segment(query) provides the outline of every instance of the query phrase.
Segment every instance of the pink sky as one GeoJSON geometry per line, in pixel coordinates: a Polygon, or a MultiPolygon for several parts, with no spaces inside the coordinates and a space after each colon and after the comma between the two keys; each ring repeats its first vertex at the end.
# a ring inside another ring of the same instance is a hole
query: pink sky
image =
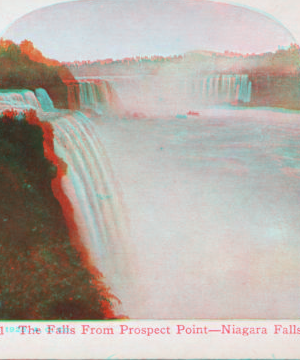
{"type": "Polygon", "coordinates": [[[47,56],[66,61],[111,58],[122,58],[127,56],[148,55],[167,55],[178,54],[194,50],[203,49],[221,51],[228,50],[246,53],[272,51],[276,50],[279,45],[289,45],[294,39],[290,32],[279,23],[263,14],[255,12],[243,7],[228,5],[209,1],[193,0],[158,1],[154,0],[85,0],[71,3],[66,2],[35,11],[23,17],[14,23],[5,34],[5,37],[10,38],[18,42],[26,38],[32,40],[47,56]]]}

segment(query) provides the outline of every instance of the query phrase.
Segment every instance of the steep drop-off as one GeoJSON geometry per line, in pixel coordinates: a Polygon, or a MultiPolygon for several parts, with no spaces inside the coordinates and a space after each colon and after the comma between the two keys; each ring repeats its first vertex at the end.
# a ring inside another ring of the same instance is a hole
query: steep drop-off
{"type": "Polygon", "coordinates": [[[1,266],[0,289],[0,318],[4,320],[75,319],[103,319],[114,318],[112,307],[114,299],[102,282],[100,273],[89,265],[88,257],[76,237],[77,228],[72,220],[73,210],[60,188],[61,178],[66,170],[65,164],[58,159],[53,151],[53,136],[51,124],[41,123],[33,110],[25,111],[23,120],[16,120],[16,111],[5,111],[0,121],[0,260],[1,266]]]}

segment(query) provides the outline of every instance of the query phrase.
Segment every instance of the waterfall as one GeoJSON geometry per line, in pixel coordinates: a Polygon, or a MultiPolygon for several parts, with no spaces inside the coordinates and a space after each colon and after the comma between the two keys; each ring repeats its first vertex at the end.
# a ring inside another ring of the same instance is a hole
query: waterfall
{"type": "Polygon", "coordinates": [[[76,83],[72,83],[68,84],[68,90],[69,108],[74,110],[79,109],[83,110],[86,109],[92,109],[100,114],[104,111],[111,110],[114,106],[114,104],[117,100],[110,83],[107,81],[98,79],[93,81],[84,80],[80,80],[76,83]]]}
{"type": "MultiPolygon", "coordinates": [[[[122,104],[122,108],[128,116],[139,117],[144,114],[154,116],[177,114],[185,114],[192,110],[199,110],[203,107],[226,104],[236,105],[248,104],[251,100],[252,85],[247,74],[214,74],[206,75],[199,73],[188,74],[172,73],[164,73],[162,72],[158,75],[113,77],[109,81],[112,87],[117,94],[122,104]]],[[[80,85],[81,91],[80,97],[85,104],[92,104],[93,100],[92,91],[87,89],[80,85]]]]}
{"type": "Polygon", "coordinates": [[[33,91],[27,90],[0,90],[0,110],[11,109],[19,110],[32,109],[37,109],[35,110],[41,109],[41,105],[35,95],[33,91]]]}
{"type": "Polygon", "coordinates": [[[51,112],[55,111],[53,103],[46,90],[40,88],[35,90],[35,92],[28,90],[24,89],[20,90],[0,90],[0,112],[8,109],[13,109],[17,111],[27,110],[32,109],[47,112],[51,112]]]}
{"type": "Polygon", "coordinates": [[[41,105],[35,95],[33,91],[25,91],[23,94],[24,99],[27,104],[31,107],[35,109],[40,109],[41,107],[41,105]]]}
{"type": "Polygon", "coordinates": [[[118,115],[127,115],[135,117],[142,117],[145,115],[158,115],[156,116],[175,114],[181,113],[185,114],[191,110],[197,110],[203,107],[224,104],[248,104],[251,100],[252,85],[247,74],[216,74],[204,75],[200,73],[186,75],[170,73],[163,73],[158,75],[138,76],[126,76],[112,77],[107,80],[97,78],[95,79],[77,79],[77,81],[68,84],[68,94],[69,108],[73,110],[92,110],[98,114],[118,112],[118,115]]]}
{"type": "MultiPolygon", "coordinates": [[[[33,109],[38,110],[42,121],[51,121],[54,131],[54,140],[55,152],[67,165],[67,173],[62,180],[62,186],[74,209],[74,219],[78,227],[79,234],[83,244],[86,248],[94,265],[103,273],[107,285],[111,287],[113,293],[123,299],[122,289],[128,288],[128,283],[130,268],[129,262],[124,259],[126,243],[123,239],[127,236],[127,223],[124,219],[126,213],[123,209],[120,191],[113,175],[109,160],[102,145],[96,122],[91,120],[80,112],[55,111],[52,101],[44,89],[36,89],[35,93],[28,90],[0,90],[0,112],[9,109],[15,110],[21,114],[24,110],[33,109]],[[46,114],[50,111],[54,114],[46,114]]],[[[77,88],[82,92],[80,100],[84,107],[93,106],[105,103],[109,104],[114,100],[110,88],[105,82],[97,84],[83,83],[77,88]]]]}
{"type": "Polygon", "coordinates": [[[96,124],[79,111],[59,117],[51,123],[54,127],[55,145],[55,153],[67,163],[67,175],[63,179],[63,189],[73,205],[75,219],[82,242],[88,251],[93,263],[104,275],[106,284],[110,286],[116,296],[122,297],[122,288],[126,287],[128,268],[128,262],[124,260],[125,252],[123,247],[125,246],[124,240],[127,232],[127,224],[124,220],[125,213],[122,207],[121,197],[111,169],[109,160],[102,145],[96,124]]]}
{"type": "Polygon", "coordinates": [[[47,92],[47,91],[42,88],[40,88],[35,90],[35,94],[42,108],[42,110],[48,112],[55,111],[55,109],[52,101],[47,92]]]}
{"type": "Polygon", "coordinates": [[[199,88],[203,90],[201,90],[201,97],[204,102],[217,103],[235,103],[239,102],[248,103],[251,101],[251,94],[252,84],[247,75],[243,74],[244,75],[215,75],[205,76],[199,79],[195,78],[199,83],[199,88]]]}
{"type": "Polygon", "coordinates": [[[68,101],[69,109],[73,110],[77,110],[80,109],[80,103],[79,88],[79,84],[74,83],[70,83],[69,85],[68,83],[68,101]]]}

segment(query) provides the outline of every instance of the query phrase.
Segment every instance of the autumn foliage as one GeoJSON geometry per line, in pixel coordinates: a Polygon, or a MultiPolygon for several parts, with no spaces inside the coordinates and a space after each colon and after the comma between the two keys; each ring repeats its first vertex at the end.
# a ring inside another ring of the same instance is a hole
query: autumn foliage
{"type": "Polygon", "coordinates": [[[52,99],[56,108],[68,108],[68,90],[65,81],[76,81],[68,69],[57,61],[48,59],[42,55],[40,51],[35,48],[31,41],[24,40],[19,46],[11,41],[2,39],[0,42],[0,89],[25,89],[34,90],[38,88],[44,88],[52,99]]]}

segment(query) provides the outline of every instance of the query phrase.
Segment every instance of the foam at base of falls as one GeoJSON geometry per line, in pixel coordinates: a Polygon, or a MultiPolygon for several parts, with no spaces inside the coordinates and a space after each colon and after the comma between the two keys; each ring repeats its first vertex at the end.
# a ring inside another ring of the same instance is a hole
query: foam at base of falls
{"type": "Polygon", "coordinates": [[[300,313],[299,305],[300,291],[298,284],[300,269],[300,252],[295,250],[295,243],[299,247],[300,228],[297,221],[300,215],[299,200],[300,167],[298,159],[300,114],[250,109],[204,109],[200,118],[176,119],[123,120],[101,124],[101,138],[123,191],[128,216],[132,225],[130,240],[131,261],[135,267],[135,284],[138,288],[137,295],[132,296],[127,314],[132,319],[170,319],[187,318],[191,319],[224,318],[292,318],[300,313]],[[290,266],[292,271],[281,277],[281,269],[290,266]],[[287,185],[284,192],[280,193],[283,183],[287,185]],[[294,161],[287,144],[293,149],[294,161]]]}

